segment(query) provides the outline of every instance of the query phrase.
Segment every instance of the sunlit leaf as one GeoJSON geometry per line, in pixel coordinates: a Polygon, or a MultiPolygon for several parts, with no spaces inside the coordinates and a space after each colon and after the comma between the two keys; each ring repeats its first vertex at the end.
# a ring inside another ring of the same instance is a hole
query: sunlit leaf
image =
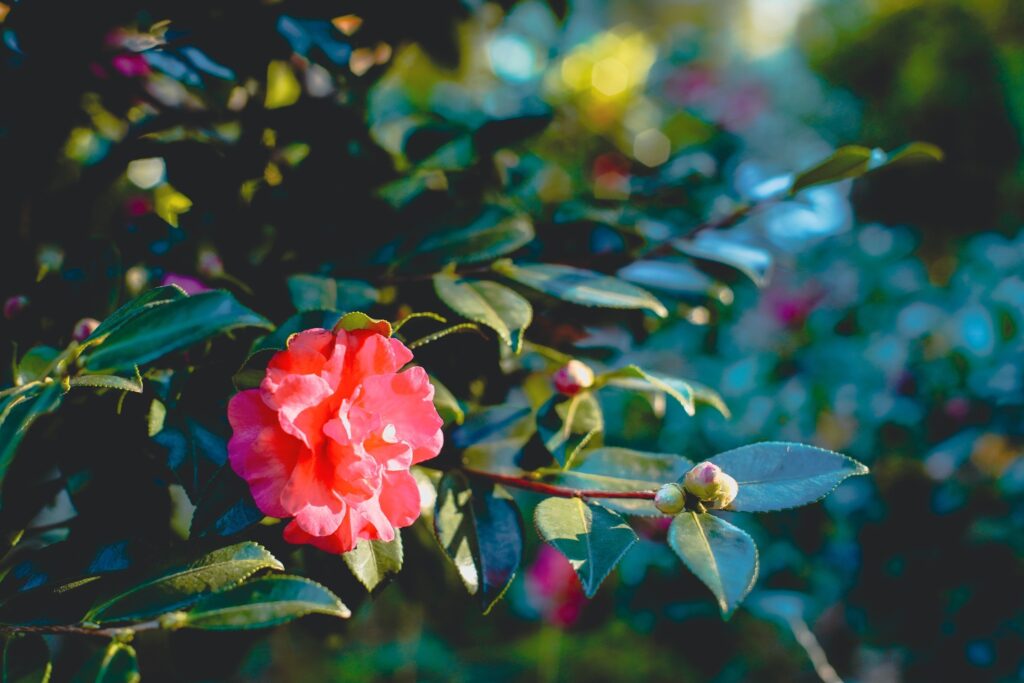
{"type": "Polygon", "coordinates": [[[461,425],[465,419],[465,413],[462,408],[457,399],[446,386],[434,377],[432,375],[429,380],[434,388],[434,396],[433,401],[436,409],[446,424],[452,424],[461,425]]]}
{"type": "Polygon", "coordinates": [[[501,598],[513,579],[521,561],[523,548],[522,523],[517,506],[502,489],[481,483],[472,486],[460,472],[452,471],[444,476],[438,488],[434,517],[434,532],[445,553],[453,563],[460,577],[470,594],[477,596],[485,614],[501,598]]]}
{"type": "Polygon", "coordinates": [[[521,349],[523,333],[532,320],[533,311],[528,301],[507,287],[491,281],[461,279],[454,275],[446,273],[441,273],[434,276],[433,280],[435,290],[441,300],[463,317],[491,328],[496,332],[502,340],[517,352],[521,349]]]}
{"type": "Polygon", "coordinates": [[[562,265],[546,264],[517,265],[507,261],[500,261],[493,264],[496,272],[523,285],[567,302],[585,306],[627,309],[647,309],[662,317],[666,317],[669,311],[651,294],[640,288],[616,278],[585,270],[562,265]]]}
{"type": "Polygon", "coordinates": [[[242,630],[268,627],[284,623],[309,614],[322,614],[343,618],[351,617],[351,613],[341,600],[325,587],[308,579],[294,576],[269,576],[250,581],[234,588],[208,595],[195,604],[186,614],[183,627],[205,630],[242,630]]]}
{"type": "Polygon", "coordinates": [[[638,539],[630,526],[621,516],[597,503],[579,498],[560,498],[552,497],[541,502],[535,509],[535,525],[542,539],[551,544],[567,558],[579,577],[587,597],[593,597],[600,585],[622,557],[638,539]]]}
{"type": "Polygon", "coordinates": [[[674,518],[668,532],[668,543],[687,566],[714,594],[724,617],[728,618],[753,587],[758,573],[758,554],[754,542],[746,532],[709,513],[701,514],[683,512],[674,518]]]}
{"type": "Polygon", "coordinates": [[[771,511],[800,506],[818,501],[828,495],[847,477],[868,474],[868,468],[847,456],[827,450],[802,444],[778,442],[767,442],[744,446],[720,454],[708,459],[738,481],[739,494],[729,507],[737,511],[760,512],[771,511]]]}
{"type": "Polygon", "coordinates": [[[773,257],[769,251],[737,242],[709,231],[702,233],[695,238],[677,240],[672,243],[675,248],[692,257],[721,263],[735,268],[751,279],[760,288],[767,283],[773,263],[773,257]]]}
{"type": "Polygon", "coordinates": [[[283,565],[262,546],[251,542],[244,542],[213,551],[185,564],[179,565],[143,581],[92,609],[86,619],[98,622],[145,619],[182,608],[197,601],[205,594],[235,586],[262,569],[284,570],[283,565]]]}
{"type": "MultiPolygon", "coordinates": [[[[679,455],[643,452],[630,449],[614,447],[605,447],[583,452],[579,455],[572,469],[554,471],[540,470],[560,485],[586,490],[613,491],[652,491],[667,483],[679,481],[692,466],[693,462],[679,455]]],[[[621,513],[637,516],[654,516],[661,515],[650,500],[616,499],[602,499],[601,505],[621,513]]]]}
{"type": "Polygon", "coordinates": [[[394,540],[389,542],[378,540],[360,540],[354,549],[341,555],[343,560],[353,574],[366,589],[371,592],[388,578],[401,570],[403,562],[403,550],[401,536],[396,529],[396,535],[394,540]]]}

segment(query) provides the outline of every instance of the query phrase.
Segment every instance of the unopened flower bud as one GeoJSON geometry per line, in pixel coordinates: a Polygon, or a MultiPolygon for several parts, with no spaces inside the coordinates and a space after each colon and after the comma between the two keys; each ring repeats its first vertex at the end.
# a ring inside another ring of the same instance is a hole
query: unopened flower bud
{"type": "Polygon", "coordinates": [[[99,325],[100,323],[97,319],[87,317],[80,320],[76,323],[73,329],[72,336],[73,340],[77,342],[81,342],[88,338],[99,325]]]}
{"type": "Polygon", "coordinates": [[[564,395],[572,396],[593,385],[595,377],[592,369],[583,362],[573,359],[553,374],[552,380],[556,390],[564,395]]]}
{"type": "Polygon", "coordinates": [[[48,272],[59,271],[63,264],[64,258],[64,252],[59,247],[52,245],[42,245],[37,252],[37,262],[40,268],[48,272]]]}
{"type": "Polygon", "coordinates": [[[29,298],[23,295],[17,295],[8,298],[4,303],[3,310],[3,314],[6,319],[12,320],[24,311],[29,306],[29,298]]]}
{"type": "Polygon", "coordinates": [[[148,270],[142,266],[132,266],[125,271],[125,283],[128,293],[133,297],[139,295],[149,282],[150,276],[148,270]]]}
{"type": "Polygon", "coordinates": [[[715,464],[708,462],[703,462],[692,468],[686,475],[684,481],[685,490],[697,498],[707,507],[713,509],[722,509],[728,506],[735,498],[738,492],[738,485],[735,479],[723,471],[715,464]]]}
{"type": "Polygon", "coordinates": [[[200,275],[209,279],[214,279],[218,278],[224,274],[224,265],[222,259],[213,249],[205,248],[199,251],[197,262],[197,269],[200,275]]]}
{"type": "Polygon", "coordinates": [[[674,483],[670,483],[662,486],[657,492],[654,499],[655,507],[661,512],[665,514],[673,515],[683,511],[685,507],[685,493],[681,486],[674,483]]]}

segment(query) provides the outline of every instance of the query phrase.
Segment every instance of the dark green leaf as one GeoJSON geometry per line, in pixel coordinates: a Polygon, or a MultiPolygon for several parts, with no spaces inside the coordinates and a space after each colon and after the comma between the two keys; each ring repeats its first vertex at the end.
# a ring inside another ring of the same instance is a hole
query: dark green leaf
{"type": "Polygon", "coordinates": [[[186,613],[183,627],[207,630],[240,630],[268,627],[287,622],[306,615],[315,613],[344,618],[350,617],[351,613],[341,600],[325,587],[308,579],[292,576],[270,576],[247,582],[234,588],[205,596],[186,613]]]}
{"type": "Polygon", "coordinates": [[[439,414],[446,424],[452,424],[461,425],[465,419],[465,414],[461,406],[456,398],[446,386],[434,377],[430,375],[430,381],[434,389],[434,393],[433,402],[439,414]]]}
{"type": "Polygon", "coordinates": [[[111,642],[86,663],[76,674],[72,683],[139,683],[141,679],[135,651],[130,645],[120,642],[111,642]]]}
{"type": "Polygon", "coordinates": [[[64,393],[61,386],[57,381],[41,385],[37,385],[15,394],[0,399],[0,487],[15,456],[17,448],[34,421],[40,416],[55,411],[61,402],[64,393]]]}
{"type": "Polygon", "coordinates": [[[522,524],[518,508],[502,489],[481,484],[472,486],[461,473],[452,470],[444,476],[438,488],[434,519],[434,530],[441,547],[454,564],[459,575],[470,594],[477,595],[486,614],[501,597],[513,579],[521,561],[523,547],[522,524]]]}
{"type": "Polygon", "coordinates": [[[500,284],[489,281],[462,279],[450,273],[441,273],[434,276],[434,287],[439,298],[455,311],[464,317],[493,329],[505,343],[512,347],[517,354],[520,350],[522,345],[522,335],[532,320],[532,308],[528,301],[512,290],[500,284]]]}
{"type": "Polygon", "coordinates": [[[630,365],[623,368],[612,371],[599,377],[598,381],[604,380],[611,385],[634,390],[647,391],[654,390],[666,393],[680,404],[688,415],[695,415],[694,393],[690,384],[684,380],[646,371],[634,365],[630,365]]]}
{"type": "Polygon", "coordinates": [[[924,142],[912,142],[892,150],[888,155],[887,165],[923,162],[941,162],[944,158],[944,154],[940,147],[933,144],[924,142]]]}
{"type": "Polygon", "coordinates": [[[774,259],[769,251],[729,239],[712,232],[704,232],[694,239],[680,239],[672,243],[676,249],[694,258],[722,263],[738,270],[751,279],[757,286],[762,287],[767,283],[774,259]]]}
{"type": "Polygon", "coordinates": [[[166,463],[192,500],[197,499],[212,478],[226,462],[228,456],[226,435],[219,434],[180,411],[176,411],[164,421],[163,429],[153,436],[153,440],[166,450],[166,463]]]}
{"type": "Polygon", "coordinates": [[[244,542],[210,552],[191,562],[174,567],[153,577],[144,580],[130,589],[106,601],[89,612],[87,620],[102,622],[129,620],[142,620],[182,608],[200,599],[203,595],[237,585],[258,571],[264,569],[284,570],[280,562],[263,547],[253,542],[244,542]]]}
{"type": "Polygon", "coordinates": [[[618,514],[596,503],[578,498],[560,498],[552,497],[541,502],[535,509],[535,524],[541,538],[552,545],[567,558],[579,577],[587,597],[593,597],[599,586],[631,546],[637,541],[637,537],[627,522],[618,514]]]}
{"type": "Polygon", "coordinates": [[[137,365],[141,366],[182,348],[224,332],[241,327],[273,328],[268,321],[242,305],[227,291],[216,290],[162,304],[142,311],[123,323],[86,355],[85,366],[92,371],[109,370],[131,370],[137,365]]]}
{"type": "Polygon", "coordinates": [[[827,450],[802,444],[778,442],[767,442],[745,446],[719,454],[709,459],[738,481],[739,494],[729,507],[737,511],[758,512],[771,511],[800,506],[818,501],[833,491],[842,481],[851,476],[867,474],[868,468],[847,456],[827,450]]]}
{"type": "Polygon", "coordinates": [[[20,385],[32,381],[42,379],[47,373],[61,352],[57,348],[46,346],[37,346],[29,349],[18,363],[16,375],[16,383],[20,385]]]}
{"type": "Polygon", "coordinates": [[[315,311],[311,310],[302,312],[290,317],[272,332],[256,341],[250,351],[250,356],[260,351],[269,350],[285,350],[288,338],[293,334],[310,329],[319,328],[331,330],[342,316],[340,312],[328,310],[315,311]]]}
{"type": "Polygon", "coordinates": [[[104,320],[93,332],[86,341],[92,341],[112,332],[133,318],[156,307],[178,300],[184,299],[189,296],[179,287],[175,285],[170,285],[151,289],[120,307],[104,320]]]}
{"type": "Polygon", "coordinates": [[[662,317],[666,317],[669,313],[662,303],[647,291],[616,278],[594,272],[562,265],[542,264],[516,265],[509,261],[502,261],[494,263],[494,269],[502,275],[523,285],[562,300],[584,306],[625,309],[647,309],[662,317]]]}
{"type": "Polygon", "coordinates": [[[246,483],[228,465],[224,465],[214,476],[201,497],[193,514],[190,537],[219,536],[229,536],[239,532],[261,521],[265,515],[256,507],[246,483]]]}
{"type": "Polygon", "coordinates": [[[852,145],[841,147],[824,160],[810,168],[796,175],[790,190],[790,194],[795,194],[804,189],[817,185],[834,183],[846,179],[859,177],[869,170],[873,154],[873,150],[866,147],[852,145]]]}
{"type": "Polygon", "coordinates": [[[528,216],[510,213],[496,207],[489,207],[467,228],[440,232],[419,244],[407,260],[421,262],[470,264],[489,260],[513,252],[534,239],[533,226],[528,216]]]}
{"type": "MultiPolygon", "coordinates": [[[[553,477],[557,483],[574,488],[607,491],[649,491],[659,489],[664,483],[678,482],[693,465],[689,459],[673,454],[648,453],[624,448],[606,447],[583,452],[571,470],[543,471],[553,477]]],[[[639,516],[654,516],[661,515],[650,500],[606,499],[601,504],[620,513],[639,516]]]]}
{"type": "Polygon", "coordinates": [[[668,533],[669,544],[687,566],[714,593],[724,617],[728,618],[753,587],[758,573],[758,553],[753,541],[746,532],[709,513],[703,515],[685,511],[674,518],[668,533]]]}
{"type": "Polygon", "coordinates": [[[555,395],[544,404],[537,412],[537,432],[545,447],[560,465],[565,467],[572,463],[577,454],[595,436],[603,430],[604,426],[600,406],[595,397],[589,392],[583,392],[570,398],[562,395],[555,395]]]}
{"type": "Polygon", "coordinates": [[[403,561],[403,550],[401,537],[397,530],[395,540],[388,542],[377,540],[360,540],[354,549],[342,555],[342,559],[357,579],[367,590],[371,592],[390,576],[396,574],[401,570],[403,561]]]}
{"type": "Polygon", "coordinates": [[[379,295],[376,289],[368,283],[356,280],[340,280],[328,277],[309,275],[295,275],[288,278],[288,287],[293,305],[299,311],[337,310],[342,311],[352,311],[369,307],[377,303],[379,295]]]}
{"type": "Polygon", "coordinates": [[[49,683],[52,668],[49,651],[45,640],[38,634],[12,634],[3,642],[2,683],[49,683]]]}

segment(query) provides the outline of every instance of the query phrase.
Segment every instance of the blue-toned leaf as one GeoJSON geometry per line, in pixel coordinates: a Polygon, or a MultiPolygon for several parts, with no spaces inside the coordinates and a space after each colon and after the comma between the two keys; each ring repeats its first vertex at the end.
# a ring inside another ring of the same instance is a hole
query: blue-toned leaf
{"type": "Polygon", "coordinates": [[[869,469],[859,462],[839,453],[803,444],[779,442],[766,442],[744,446],[716,455],[709,460],[735,479],[739,486],[738,495],[728,508],[739,511],[762,512],[791,508],[815,502],[825,497],[848,477],[867,474],[869,469]]]}
{"type": "Polygon", "coordinates": [[[507,261],[501,261],[494,264],[495,271],[516,282],[564,301],[584,306],[625,309],[640,309],[649,310],[661,317],[666,317],[669,313],[662,303],[647,291],[617,278],[590,271],[562,265],[546,264],[517,265],[507,261]]]}

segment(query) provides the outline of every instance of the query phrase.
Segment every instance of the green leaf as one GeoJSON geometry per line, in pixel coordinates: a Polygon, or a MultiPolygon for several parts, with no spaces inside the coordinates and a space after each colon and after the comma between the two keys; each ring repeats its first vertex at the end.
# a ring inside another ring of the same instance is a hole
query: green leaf
{"type": "Polygon", "coordinates": [[[859,177],[869,170],[874,150],[861,146],[852,145],[838,148],[835,152],[824,160],[800,173],[795,176],[789,194],[794,195],[800,191],[809,187],[837,182],[846,179],[859,177]]]}
{"type": "Polygon", "coordinates": [[[332,310],[351,311],[369,307],[377,303],[379,299],[379,292],[371,284],[357,280],[341,280],[328,277],[309,275],[293,275],[288,278],[287,283],[293,305],[299,311],[332,310]]]}
{"type": "Polygon", "coordinates": [[[0,488],[15,456],[17,448],[34,421],[40,416],[55,411],[61,403],[63,392],[61,385],[55,381],[42,385],[37,385],[18,393],[0,399],[0,488]]]}
{"type": "Polygon", "coordinates": [[[18,363],[16,373],[16,384],[20,385],[43,378],[61,353],[58,349],[47,346],[37,346],[29,349],[18,363]]]}
{"type": "Polygon", "coordinates": [[[494,206],[487,208],[471,225],[462,229],[441,231],[421,242],[407,258],[408,261],[422,262],[470,264],[490,260],[519,249],[534,238],[534,228],[528,216],[521,214],[513,214],[494,206]]]}
{"type": "Polygon", "coordinates": [[[723,615],[727,619],[753,587],[758,573],[758,554],[754,542],[746,532],[711,514],[698,514],[685,511],[674,518],[668,532],[668,543],[687,566],[715,595],[723,615]]]}
{"type": "Polygon", "coordinates": [[[154,308],[179,300],[188,298],[187,294],[179,287],[175,285],[168,285],[149,290],[117,309],[100,324],[87,339],[86,342],[98,339],[114,331],[133,318],[154,308]]]}
{"type": "Polygon", "coordinates": [[[630,365],[625,367],[602,374],[596,379],[596,387],[606,384],[636,391],[659,391],[667,394],[679,403],[688,415],[694,415],[697,402],[712,406],[724,416],[729,417],[730,412],[719,394],[705,385],[692,381],[644,370],[635,365],[630,365]]]}
{"type": "Polygon", "coordinates": [[[599,382],[603,381],[611,385],[634,390],[647,391],[653,389],[667,394],[679,403],[688,415],[695,415],[695,401],[693,389],[688,382],[684,380],[646,371],[635,365],[630,365],[605,374],[598,378],[599,382]]]}
{"type": "Polygon", "coordinates": [[[502,489],[482,484],[472,485],[459,471],[449,471],[442,479],[438,489],[434,518],[434,532],[443,550],[452,562],[469,593],[478,597],[485,615],[503,595],[511,583],[522,559],[523,544],[522,523],[518,509],[514,502],[502,489]]]}
{"type": "Polygon", "coordinates": [[[342,559],[356,578],[370,593],[390,576],[396,574],[401,570],[403,562],[403,550],[401,537],[397,530],[395,540],[388,542],[377,540],[361,539],[354,549],[342,555],[342,559]]]}
{"type": "Polygon", "coordinates": [[[694,258],[721,263],[736,269],[748,277],[759,287],[766,286],[773,263],[773,257],[769,251],[753,246],[737,242],[712,232],[703,232],[694,239],[680,239],[672,242],[673,247],[694,258]]]}
{"type": "MultiPolygon", "coordinates": [[[[583,452],[578,458],[574,468],[567,470],[541,470],[542,474],[550,475],[556,483],[574,488],[607,491],[645,491],[656,490],[665,483],[678,482],[695,463],[683,457],[673,454],[648,453],[625,448],[605,447],[583,452]]],[[[638,516],[656,516],[661,515],[650,500],[615,499],[604,499],[601,505],[621,513],[638,516]]]]}
{"type": "Polygon", "coordinates": [[[189,563],[177,566],[156,576],[149,578],[91,610],[86,619],[91,621],[102,622],[145,619],[179,609],[193,603],[204,595],[239,584],[256,572],[263,569],[284,570],[283,565],[263,547],[253,542],[245,542],[212,551],[189,563]]]}
{"type": "Polygon", "coordinates": [[[127,378],[115,375],[91,374],[79,375],[70,379],[70,387],[88,387],[110,389],[135,393],[142,393],[144,388],[141,376],[136,366],[134,378],[127,378]]]}
{"type": "Polygon", "coordinates": [[[909,143],[892,150],[888,155],[888,165],[925,162],[940,162],[944,160],[944,153],[940,147],[930,143],[917,141],[909,143]]]}
{"type": "Polygon", "coordinates": [[[744,446],[716,455],[708,460],[736,479],[739,486],[738,495],[728,508],[740,511],[755,512],[774,511],[813,503],[825,497],[848,477],[867,474],[868,468],[855,460],[835,452],[803,444],[779,442],[766,442],[744,446]]]}
{"type": "Polygon", "coordinates": [[[115,641],[99,652],[92,658],[78,671],[73,679],[73,683],[139,683],[141,677],[134,648],[125,643],[115,641]]]}
{"type": "Polygon", "coordinates": [[[713,289],[714,281],[707,275],[696,268],[689,262],[664,260],[633,261],[617,272],[618,277],[638,285],[655,289],[679,296],[692,295],[705,295],[713,289]]]}
{"type": "Polygon", "coordinates": [[[537,432],[544,446],[561,466],[565,467],[572,463],[579,451],[595,436],[603,430],[604,426],[600,405],[591,392],[582,392],[570,398],[559,394],[552,397],[537,412],[537,432]]]}
{"type": "Polygon", "coordinates": [[[120,325],[86,355],[85,366],[94,372],[102,370],[131,370],[137,365],[141,366],[180,349],[218,334],[242,327],[273,328],[270,322],[242,305],[228,291],[216,290],[176,300],[143,310],[120,325]]]}
{"type": "Polygon", "coordinates": [[[2,669],[0,669],[0,683],[48,683],[52,670],[49,650],[45,641],[39,634],[13,634],[7,637],[3,644],[2,659],[2,669]]]}
{"type": "Polygon", "coordinates": [[[186,613],[183,627],[207,630],[241,630],[268,627],[284,623],[306,615],[315,613],[344,618],[351,617],[351,612],[338,597],[322,585],[305,578],[293,576],[268,576],[248,582],[234,588],[204,597],[186,613]]]}
{"type": "Polygon", "coordinates": [[[553,546],[567,558],[579,577],[585,593],[589,599],[595,595],[599,586],[627,551],[638,539],[629,524],[618,514],[596,503],[578,498],[560,498],[552,497],[541,502],[535,509],[535,524],[541,538],[553,546]]]}
{"type": "Polygon", "coordinates": [[[669,313],[662,303],[647,291],[616,278],[591,271],[561,265],[545,264],[516,265],[509,261],[499,261],[494,264],[494,270],[502,275],[523,285],[567,302],[585,306],[624,309],[646,309],[663,318],[669,313]]]}
{"type": "Polygon", "coordinates": [[[434,393],[433,402],[439,414],[446,424],[452,424],[461,425],[465,419],[465,413],[462,408],[457,399],[446,386],[433,376],[430,376],[430,381],[434,389],[434,393]]]}
{"type": "Polygon", "coordinates": [[[491,328],[498,334],[501,339],[517,353],[521,350],[523,333],[532,321],[533,312],[530,303],[514,291],[500,284],[489,281],[461,279],[451,273],[438,273],[433,279],[435,291],[442,301],[463,317],[491,328]]]}
{"type": "MultiPolygon", "coordinates": [[[[286,349],[288,338],[293,334],[303,331],[316,328],[331,330],[342,316],[340,312],[328,310],[310,311],[301,312],[292,316],[285,321],[272,332],[257,340],[250,350],[250,358],[256,353],[266,350],[282,350],[286,349]]],[[[265,363],[261,370],[265,370],[265,363]]]]}
{"type": "Polygon", "coordinates": [[[360,311],[353,311],[342,316],[335,325],[334,331],[343,330],[350,331],[367,330],[371,330],[385,336],[390,337],[392,333],[391,325],[388,321],[375,319],[360,311]]]}
{"type": "Polygon", "coordinates": [[[188,495],[191,500],[198,498],[207,485],[227,460],[227,435],[218,433],[189,415],[179,410],[166,417],[162,429],[152,437],[155,442],[166,450],[166,463],[188,495]]]}

